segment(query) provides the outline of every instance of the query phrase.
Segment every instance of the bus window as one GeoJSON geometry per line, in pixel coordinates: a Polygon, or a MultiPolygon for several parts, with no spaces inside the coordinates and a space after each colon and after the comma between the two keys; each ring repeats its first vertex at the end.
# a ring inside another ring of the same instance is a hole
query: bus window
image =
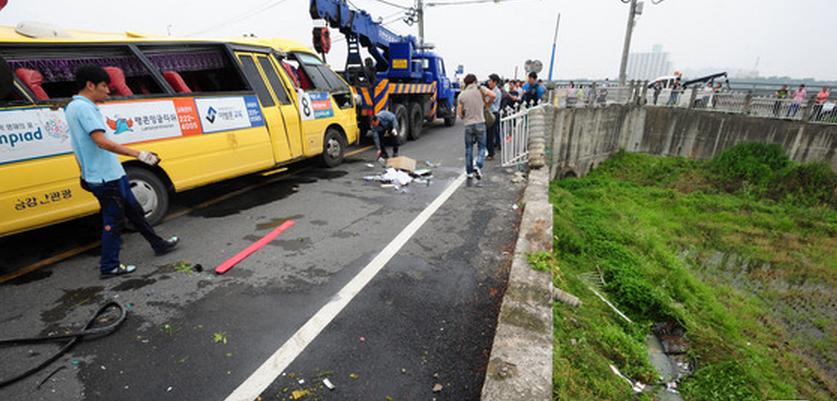
{"type": "Polygon", "coordinates": [[[307,91],[315,89],[315,86],[308,74],[299,61],[293,58],[293,55],[291,55],[285,60],[285,64],[292,70],[294,75],[299,83],[299,88],[305,91],[307,91]]]}
{"type": "Polygon", "coordinates": [[[259,62],[269,82],[277,96],[280,103],[286,105],[291,103],[284,85],[270,61],[267,57],[258,57],[259,62]]]}
{"type": "Polygon", "coordinates": [[[138,46],[155,67],[157,67],[165,79],[176,93],[241,91],[248,90],[231,61],[228,54],[222,46],[204,45],[150,45],[138,46]]]}
{"type": "Polygon", "coordinates": [[[241,60],[242,70],[255,91],[263,107],[271,107],[275,104],[262,78],[259,73],[252,56],[248,55],[238,55],[240,62],[241,60]]]}
{"type": "Polygon", "coordinates": [[[0,55],[7,60],[13,73],[33,96],[37,100],[59,99],[68,98],[77,93],[74,81],[74,69],[85,64],[92,64],[104,67],[111,78],[111,91],[114,96],[127,96],[164,93],[162,89],[149,71],[127,46],[84,46],[74,47],[50,45],[46,46],[10,47],[0,48],[0,55]]]}

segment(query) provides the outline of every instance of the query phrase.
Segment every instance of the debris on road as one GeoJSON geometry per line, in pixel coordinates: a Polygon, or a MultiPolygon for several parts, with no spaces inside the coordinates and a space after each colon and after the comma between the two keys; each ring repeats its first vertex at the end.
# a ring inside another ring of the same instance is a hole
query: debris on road
{"type": "Polygon", "coordinates": [[[358,380],[359,378],[359,374],[353,372],[349,374],[349,378],[353,380],[358,380]]]}
{"type": "Polygon", "coordinates": [[[443,385],[438,383],[434,385],[432,390],[433,390],[434,394],[435,393],[441,392],[443,388],[443,385]]]}
{"type": "Polygon", "coordinates": [[[365,342],[366,340],[366,338],[362,336],[360,338],[359,336],[359,341],[361,342],[365,342]]]}
{"type": "Polygon", "coordinates": [[[514,173],[514,175],[511,180],[512,183],[521,183],[526,181],[527,179],[524,173],[519,171],[514,173]]]}
{"type": "Polygon", "coordinates": [[[323,384],[330,390],[334,390],[335,388],[334,384],[327,378],[326,378],[322,380],[323,384]]]}
{"type": "Polygon", "coordinates": [[[396,168],[394,169],[405,171],[409,173],[413,173],[416,169],[416,161],[408,157],[402,156],[387,159],[386,167],[396,168]]]}
{"type": "Polygon", "coordinates": [[[429,167],[430,168],[435,168],[440,166],[442,164],[437,164],[432,162],[429,160],[425,160],[424,162],[425,166],[429,167]]]}
{"type": "Polygon", "coordinates": [[[366,168],[372,169],[375,168],[375,165],[371,163],[367,163],[366,165],[365,163],[366,168]]]}
{"type": "Polygon", "coordinates": [[[296,390],[292,391],[291,396],[293,400],[298,400],[309,395],[309,391],[307,390],[296,390]]]}

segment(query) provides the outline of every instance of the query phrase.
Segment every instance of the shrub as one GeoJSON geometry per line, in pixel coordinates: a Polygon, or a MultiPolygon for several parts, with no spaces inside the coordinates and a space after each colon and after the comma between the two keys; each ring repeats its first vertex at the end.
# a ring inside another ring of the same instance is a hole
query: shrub
{"type": "Polygon", "coordinates": [[[829,165],[823,162],[814,162],[793,166],[784,170],[776,179],[770,191],[770,195],[775,199],[788,198],[792,201],[799,202],[806,206],[824,204],[837,208],[837,174],[832,171],[829,165]]]}
{"type": "Polygon", "coordinates": [[[743,188],[747,183],[759,193],[764,193],[778,172],[784,169],[791,163],[781,146],[774,144],[751,143],[743,143],[726,149],[710,161],[710,168],[715,177],[724,188],[729,191],[733,191],[743,188]]]}

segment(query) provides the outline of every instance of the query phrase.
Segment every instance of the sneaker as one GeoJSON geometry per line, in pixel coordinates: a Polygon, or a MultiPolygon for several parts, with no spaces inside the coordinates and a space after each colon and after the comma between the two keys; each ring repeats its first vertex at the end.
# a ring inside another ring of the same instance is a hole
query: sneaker
{"type": "Polygon", "coordinates": [[[100,273],[100,279],[105,279],[123,275],[132,273],[136,270],[136,266],[132,265],[121,264],[110,271],[100,273]]]}
{"type": "Polygon", "coordinates": [[[467,179],[470,180],[474,178],[474,174],[472,173],[467,173],[466,176],[467,179]]]}
{"type": "Polygon", "coordinates": [[[474,175],[477,180],[481,180],[483,176],[480,168],[475,168],[474,171],[474,175]]]}
{"type": "Polygon", "coordinates": [[[160,256],[169,253],[175,249],[179,243],[179,239],[177,236],[173,236],[167,240],[164,240],[164,247],[160,249],[155,249],[155,255],[160,256]]]}

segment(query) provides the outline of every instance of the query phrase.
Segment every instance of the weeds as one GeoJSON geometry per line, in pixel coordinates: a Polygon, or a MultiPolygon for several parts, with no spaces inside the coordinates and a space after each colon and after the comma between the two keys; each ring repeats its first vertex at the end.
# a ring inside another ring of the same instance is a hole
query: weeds
{"type": "Polygon", "coordinates": [[[825,322],[834,321],[835,311],[828,307],[829,296],[809,297],[810,287],[832,295],[837,281],[837,216],[832,197],[837,179],[827,166],[792,163],[774,147],[745,144],[727,151],[714,160],[706,162],[619,152],[585,178],[553,182],[550,195],[554,206],[555,256],[529,255],[532,267],[560,269],[561,277],[555,284],[581,298],[585,306],[576,310],[555,303],[554,398],[562,400],[633,400],[630,388],[606,369],[610,362],[631,378],[647,382],[655,377],[644,350],[644,337],[654,322],[675,321],[687,330],[691,357],[698,367],[694,374],[680,384],[686,401],[708,401],[784,399],[834,400],[833,357],[823,357],[823,350],[837,349],[837,333],[825,322]],[[601,270],[607,296],[637,324],[632,325],[617,319],[590,292],[577,275],[601,270]]]}

